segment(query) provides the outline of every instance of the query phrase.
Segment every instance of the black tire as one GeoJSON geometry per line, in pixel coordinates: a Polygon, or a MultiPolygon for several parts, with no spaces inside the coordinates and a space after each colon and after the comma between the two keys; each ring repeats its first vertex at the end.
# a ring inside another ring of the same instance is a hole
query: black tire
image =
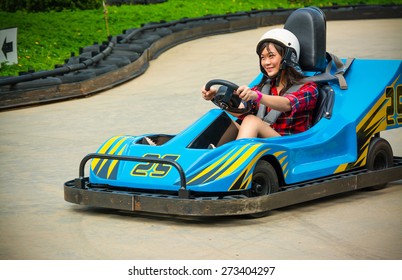
{"type": "MultiPolygon", "coordinates": [[[[278,192],[279,190],[279,182],[278,177],[276,171],[272,165],[268,162],[264,160],[259,160],[257,163],[253,173],[252,182],[252,186],[250,192],[250,196],[253,197],[267,195],[278,192]]],[[[269,211],[259,212],[260,213],[249,214],[248,216],[252,218],[258,218],[266,216],[269,214],[269,211]]]]}
{"type": "Polygon", "coordinates": [[[123,67],[131,63],[130,59],[129,58],[124,56],[111,55],[102,60],[98,63],[99,66],[103,66],[113,64],[120,68],[121,67],[123,67]]]}
{"type": "Polygon", "coordinates": [[[151,44],[155,42],[161,38],[162,37],[156,34],[148,33],[144,33],[140,38],[151,45],[151,44]]]}
{"type": "Polygon", "coordinates": [[[84,47],[82,48],[82,52],[80,53],[83,53],[95,51],[99,52],[100,50],[100,45],[96,44],[92,44],[94,45],[84,47]]]}
{"type": "Polygon", "coordinates": [[[167,28],[159,28],[155,30],[155,33],[161,37],[163,37],[169,35],[173,33],[171,29],[167,28]]]}
{"type": "MultiPolygon", "coordinates": [[[[373,137],[370,142],[366,163],[366,168],[369,170],[379,170],[389,168],[393,166],[393,152],[391,147],[389,143],[384,139],[380,137],[373,137]]],[[[367,188],[367,190],[378,190],[384,188],[386,185],[386,183],[384,184],[377,185],[367,188]]]]}
{"type": "Polygon", "coordinates": [[[95,73],[90,72],[74,71],[76,72],[69,73],[59,77],[63,84],[64,83],[76,83],[94,78],[96,77],[95,73]]]}
{"type": "Polygon", "coordinates": [[[96,76],[99,76],[110,72],[118,69],[118,67],[114,64],[107,64],[109,65],[101,66],[97,65],[89,67],[87,69],[80,71],[83,73],[89,72],[90,73],[95,73],[96,76]]]}
{"type": "Polygon", "coordinates": [[[149,44],[138,43],[134,43],[132,44],[118,44],[115,46],[113,51],[126,51],[135,52],[139,54],[143,53],[145,49],[149,48],[149,44]]]}
{"type": "Polygon", "coordinates": [[[274,168],[270,163],[264,160],[258,161],[253,173],[251,193],[251,196],[256,197],[254,196],[259,196],[271,194],[279,191],[279,184],[278,177],[274,168]]]}
{"type": "Polygon", "coordinates": [[[58,85],[62,85],[62,81],[58,78],[52,77],[45,77],[47,78],[43,78],[30,81],[22,82],[16,84],[12,86],[13,91],[14,90],[20,90],[35,89],[45,87],[49,87],[58,85]]]}
{"type": "Polygon", "coordinates": [[[139,58],[141,56],[137,53],[132,51],[116,50],[111,51],[113,52],[106,58],[111,57],[125,57],[129,59],[131,64],[132,61],[133,62],[139,58]]]}

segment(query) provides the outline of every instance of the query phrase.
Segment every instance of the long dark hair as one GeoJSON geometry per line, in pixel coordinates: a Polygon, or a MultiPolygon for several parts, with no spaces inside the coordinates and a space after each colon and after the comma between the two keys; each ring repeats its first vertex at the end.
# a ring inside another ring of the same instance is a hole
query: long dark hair
{"type": "MultiPolygon", "coordinates": [[[[277,52],[282,56],[282,60],[285,55],[286,48],[282,45],[272,41],[267,41],[262,44],[258,50],[259,60],[261,70],[264,74],[262,79],[258,85],[258,88],[261,90],[263,86],[264,86],[266,82],[272,79],[281,79],[281,72],[277,73],[279,74],[278,76],[273,78],[268,76],[265,72],[261,65],[261,54],[265,48],[266,49],[269,50],[268,47],[271,42],[273,46],[274,46],[277,52]]],[[[279,94],[281,95],[287,91],[292,85],[301,83],[301,79],[305,77],[301,74],[301,73],[297,71],[292,67],[285,66],[283,70],[284,72],[285,86],[281,91],[279,94]]]]}

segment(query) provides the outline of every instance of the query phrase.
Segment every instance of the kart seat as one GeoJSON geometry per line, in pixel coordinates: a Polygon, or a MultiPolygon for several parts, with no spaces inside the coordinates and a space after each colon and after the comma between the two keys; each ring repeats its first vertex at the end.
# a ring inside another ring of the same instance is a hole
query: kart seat
{"type": "Polygon", "coordinates": [[[308,7],[295,10],[287,19],[285,23],[284,28],[290,31],[298,38],[300,45],[300,50],[299,65],[303,71],[324,72],[327,64],[326,61],[326,21],[325,14],[318,7],[308,7]]]}
{"type": "MultiPolygon", "coordinates": [[[[326,39],[326,17],[322,10],[316,7],[308,7],[295,10],[287,19],[285,23],[284,28],[290,31],[298,38],[300,45],[300,50],[299,65],[304,72],[325,73],[327,66],[326,39]]],[[[332,111],[332,107],[334,99],[334,92],[330,86],[326,83],[316,82],[319,86],[319,94],[313,118],[313,125],[319,121],[323,117],[330,118],[332,111]]]]}

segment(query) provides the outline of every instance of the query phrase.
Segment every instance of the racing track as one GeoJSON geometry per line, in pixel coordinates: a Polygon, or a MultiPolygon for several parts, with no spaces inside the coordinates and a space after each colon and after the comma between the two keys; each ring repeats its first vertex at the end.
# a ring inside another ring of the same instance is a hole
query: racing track
{"type": "MultiPolygon", "coordinates": [[[[0,259],[298,259],[402,259],[402,217],[402,181],[396,182],[381,191],[350,193],[273,211],[271,215],[260,219],[230,218],[187,219],[176,217],[150,216],[73,205],[63,201],[63,183],[77,176],[79,162],[84,155],[95,151],[103,141],[116,134],[177,133],[214,106],[200,98],[200,87],[212,78],[222,78],[241,84],[250,82],[258,72],[258,59],[254,52],[255,44],[266,28],[254,30],[203,38],[174,47],[152,62],[145,74],[125,84],[93,97],[0,113],[0,229],[0,259]]],[[[328,22],[327,50],[341,57],[401,59],[402,19],[328,22]]],[[[396,154],[402,156],[402,131],[385,133],[396,154]]],[[[387,69],[373,69],[373,80],[376,73],[387,69]]]]}

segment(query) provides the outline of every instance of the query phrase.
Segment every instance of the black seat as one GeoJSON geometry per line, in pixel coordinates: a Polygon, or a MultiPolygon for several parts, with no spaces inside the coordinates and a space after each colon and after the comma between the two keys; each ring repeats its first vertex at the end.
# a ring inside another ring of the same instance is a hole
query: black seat
{"type": "Polygon", "coordinates": [[[332,110],[334,102],[335,94],[334,90],[332,88],[329,84],[325,83],[319,83],[318,86],[319,92],[318,97],[314,111],[313,116],[312,125],[315,125],[320,119],[325,118],[330,119],[332,115],[332,110]]]}
{"type": "MultiPolygon", "coordinates": [[[[320,73],[324,73],[327,66],[326,39],[326,17],[322,10],[316,7],[308,7],[294,10],[285,22],[284,28],[290,31],[298,38],[300,45],[300,51],[299,64],[302,70],[311,72],[320,73]]],[[[317,83],[319,87],[319,94],[313,117],[313,125],[317,123],[322,117],[330,118],[332,114],[332,109],[334,101],[334,90],[326,83],[317,83]]]]}
{"type": "Polygon", "coordinates": [[[324,72],[326,67],[326,21],[325,14],[318,7],[308,7],[294,10],[285,22],[284,28],[290,31],[298,38],[300,45],[300,49],[299,66],[305,71],[324,72]]]}

